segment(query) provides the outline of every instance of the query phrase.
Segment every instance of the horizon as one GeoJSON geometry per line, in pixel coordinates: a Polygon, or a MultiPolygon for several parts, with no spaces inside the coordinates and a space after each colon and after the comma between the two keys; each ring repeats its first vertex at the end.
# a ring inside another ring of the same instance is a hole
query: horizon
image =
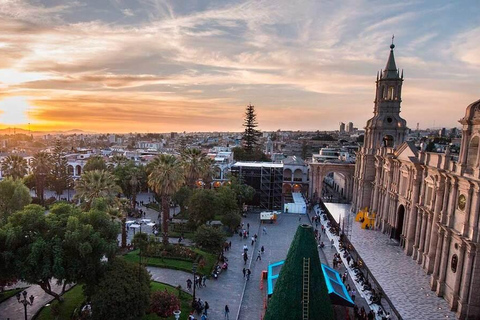
{"type": "Polygon", "coordinates": [[[13,127],[49,132],[75,129],[98,133],[215,132],[241,132],[245,108],[250,102],[255,106],[260,130],[267,132],[289,127],[281,131],[338,131],[338,124],[351,122],[361,130],[373,113],[376,73],[385,67],[394,33],[396,65],[405,73],[402,98],[402,115],[411,129],[419,122],[422,128],[459,127],[458,120],[463,117],[467,106],[480,98],[480,50],[479,3],[473,0],[459,3],[419,2],[385,3],[381,1],[358,1],[339,3],[311,0],[298,3],[260,1],[210,0],[205,2],[121,0],[99,1],[13,0],[0,3],[0,26],[3,30],[0,42],[0,115],[0,128],[13,127]]]}

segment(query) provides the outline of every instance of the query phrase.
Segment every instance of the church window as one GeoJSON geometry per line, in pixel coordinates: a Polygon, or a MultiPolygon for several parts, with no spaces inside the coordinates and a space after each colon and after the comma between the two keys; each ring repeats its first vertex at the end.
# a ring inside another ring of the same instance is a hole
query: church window
{"type": "Polygon", "coordinates": [[[427,187],[426,196],[426,200],[425,205],[429,206],[432,200],[433,188],[431,187],[427,187]]]}
{"type": "Polygon", "coordinates": [[[451,262],[451,269],[453,273],[456,273],[457,269],[458,259],[458,257],[455,253],[452,257],[451,262]]]}
{"type": "Polygon", "coordinates": [[[477,161],[477,156],[479,145],[479,136],[478,138],[477,136],[472,138],[468,146],[467,155],[467,160],[466,167],[467,173],[472,173],[477,161]]]}
{"type": "Polygon", "coordinates": [[[393,136],[389,135],[386,135],[383,137],[383,141],[384,147],[390,147],[390,148],[394,146],[394,140],[393,136]]]}
{"type": "Polygon", "coordinates": [[[392,86],[388,88],[388,93],[387,100],[394,100],[394,87],[392,86]]]}

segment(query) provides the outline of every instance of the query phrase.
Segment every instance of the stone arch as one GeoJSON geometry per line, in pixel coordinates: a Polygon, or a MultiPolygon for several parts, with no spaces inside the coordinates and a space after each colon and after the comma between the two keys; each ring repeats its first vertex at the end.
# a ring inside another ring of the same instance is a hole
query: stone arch
{"type": "Polygon", "coordinates": [[[220,167],[216,166],[214,168],[214,179],[221,179],[222,177],[222,169],[220,167]]]}
{"type": "Polygon", "coordinates": [[[384,135],[383,140],[383,146],[386,147],[394,147],[394,137],[391,135],[384,135]]]}
{"type": "Polygon", "coordinates": [[[292,192],[292,188],[291,184],[287,183],[284,183],[282,189],[283,194],[287,194],[292,192]]]}
{"type": "Polygon", "coordinates": [[[344,194],[347,201],[351,201],[353,197],[353,178],[355,170],[355,164],[345,163],[310,163],[309,167],[311,175],[310,176],[310,197],[316,196],[317,198],[322,196],[324,178],[331,172],[338,173],[343,175],[345,179],[345,183],[344,194]]]}
{"type": "Polygon", "coordinates": [[[303,171],[300,169],[296,169],[293,174],[293,181],[301,182],[303,177],[303,171]]]}
{"type": "Polygon", "coordinates": [[[473,136],[475,137],[472,137],[468,145],[467,154],[466,169],[468,173],[474,172],[473,171],[473,169],[477,166],[478,162],[478,153],[480,138],[477,136],[473,136]]]}
{"type": "Polygon", "coordinates": [[[82,172],[82,168],[83,169],[80,165],[76,165],[75,170],[75,175],[77,176],[81,176],[82,172]]]}
{"type": "Polygon", "coordinates": [[[285,181],[292,181],[293,176],[292,174],[292,170],[288,168],[286,168],[286,170],[285,168],[283,172],[284,180],[285,181]]]}
{"type": "Polygon", "coordinates": [[[302,185],[300,184],[294,184],[292,190],[292,192],[297,193],[301,193],[302,191],[302,185]]]}

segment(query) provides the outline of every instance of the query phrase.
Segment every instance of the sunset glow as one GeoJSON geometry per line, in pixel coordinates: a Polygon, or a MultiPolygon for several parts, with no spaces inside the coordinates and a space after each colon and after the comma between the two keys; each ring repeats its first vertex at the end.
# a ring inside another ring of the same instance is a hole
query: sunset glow
{"type": "Polygon", "coordinates": [[[303,1],[213,0],[196,2],[160,0],[70,1],[53,2],[49,1],[12,0],[0,2],[0,104],[2,112],[0,127],[31,122],[39,130],[74,129],[103,132],[241,131],[244,108],[249,103],[255,104],[261,130],[329,130],[337,128],[338,122],[352,122],[361,129],[372,112],[376,73],[386,65],[392,34],[395,34],[395,54],[398,67],[405,70],[402,114],[411,128],[419,122],[421,127],[455,127],[464,107],[479,98],[480,78],[480,29],[478,22],[480,7],[475,0],[445,4],[441,2],[330,1],[308,0],[303,1]],[[30,119],[24,112],[31,106],[30,119]]]}

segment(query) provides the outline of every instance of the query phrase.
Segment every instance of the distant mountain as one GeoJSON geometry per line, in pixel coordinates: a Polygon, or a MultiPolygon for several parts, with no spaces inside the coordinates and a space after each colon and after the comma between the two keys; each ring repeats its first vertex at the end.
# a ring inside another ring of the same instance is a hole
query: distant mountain
{"type": "Polygon", "coordinates": [[[63,131],[29,131],[24,129],[18,128],[13,128],[9,127],[9,128],[0,129],[0,135],[7,134],[27,134],[38,135],[53,134],[51,135],[64,134],[68,135],[75,134],[97,134],[94,132],[90,132],[79,129],[74,129],[63,131]]]}

